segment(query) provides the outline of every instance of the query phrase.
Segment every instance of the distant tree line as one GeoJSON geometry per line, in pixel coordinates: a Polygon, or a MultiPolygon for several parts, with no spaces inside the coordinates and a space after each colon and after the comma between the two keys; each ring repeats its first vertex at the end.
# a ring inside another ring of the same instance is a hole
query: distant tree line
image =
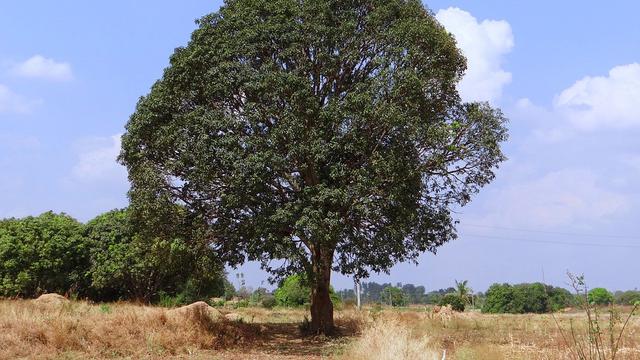
{"type": "MultiPolygon", "coordinates": [[[[418,285],[397,283],[395,286],[390,283],[362,282],[361,301],[366,304],[371,304],[378,303],[387,304],[391,301],[389,295],[391,295],[392,303],[394,297],[396,301],[394,305],[402,306],[412,304],[438,304],[443,297],[447,294],[457,292],[453,287],[427,292],[424,286],[418,285]]],[[[344,300],[355,299],[355,291],[352,289],[342,289],[337,294],[344,300]]]]}
{"type": "Polygon", "coordinates": [[[98,301],[135,300],[147,302],[165,301],[170,297],[176,303],[184,303],[215,296],[222,296],[230,286],[224,275],[224,269],[212,249],[187,230],[163,235],[160,230],[153,236],[147,236],[137,231],[128,209],[107,212],[84,224],[63,213],[47,212],[35,217],[15,218],[0,220],[0,297],[35,297],[43,293],[54,292],[98,301]]]}
{"type": "MultiPolygon", "coordinates": [[[[577,305],[576,295],[563,288],[540,283],[506,284],[494,284],[484,293],[480,292],[473,294],[466,281],[456,282],[456,288],[452,287],[426,292],[425,287],[412,284],[399,284],[368,282],[362,283],[361,301],[365,304],[379,304],[395,306],[420,305],[450,305],[458,311],[462,311],[468,306],[473,306],[487,313],[544,313],[559,310],[577,305]]],[[[640,300],[640,291],[635,290],[625,291],[619,291],[614,294],[603,288],[594,288],[589,292],[587,300],[591,303],[598,305],[616,304],[621,305],[633,305],[640,300]]],[[[344,289],[337,293],[342,300],[349,303],[355,300],[355,293],[353,289],[344,289]]]]}

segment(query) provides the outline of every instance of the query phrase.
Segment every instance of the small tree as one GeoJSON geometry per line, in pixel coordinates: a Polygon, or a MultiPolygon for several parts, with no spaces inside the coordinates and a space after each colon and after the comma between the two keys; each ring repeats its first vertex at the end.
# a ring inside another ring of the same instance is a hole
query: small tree
{"type": "Polygon", "coordinates": [[[407,303],[407,297],[401,288],[390,286],[385,287],[381,293],[381,301],[391,306],[405,306],[407,303]]]}
{"type": "Polygon", "coordinates": [[[101,300],[135,299],[147,302],[156,299],[161,292],[167,297],[180,296],[178,303],[206,299],[212,296],[220,296],[225,292],[224,273],[221,263],[212,249],[197,243],[192,243],[185,239],[185,235],[165,238],[144,236],[136,231],[131,221],[129,209],[122,209],[105,213],[88,222],[83,232],[91,247],[91,264],[88,273],[90,277],[93,296],[101,300]]]}
{"type": "Polygon", "coordinates": [[[333,308],[329,290],[332,270],[361,279],[371,272],[387,271],[398,261],[415,261],[421,252],[430,251],[456,237],[452,209],[466,204],[479,189],[494,178],[494,169],[504,158],[499,145],[507,136],[503,114],[484,103],[463,104],[455,87],[465,71],[466,63],[453,38],[418,0],[372,0],[358,1],[312,0],[228,0],[219,11],[200,19],[188,45],[175,51],[163,76],[139,102],[123,136],[121,160],[129,170],[131,204],[152,232],[162,231],[174,223],[173,210],[186,208],[196,232],[232,265],[256,259],[278,279],[290,274],[305,272],[311,287],[311,330],[324,333],[333,331],[333,308]],[[271,259],[283,259],[275,268],[271,259]]]}
{"type": "Polygon", "coordinates": [[[74,292],[81,295],[87,295],[89,279],[86,275],[89,268],[89,245],[82,233],[82,224],[66,214],[56,214],[52,212],[47,212],[35,217],[28,217],[21,219],[10,219],[0,221],[0,296],[22,296],[31,297],[47,292],[54,292],[61,293],[74,292]]]}
{"type": "Polygon", "coordinates": [[[614,300],[613,294],[610,293],[607,289],[603,288],[592,288],[588,293],[588,302],[597,305],[608,305],[613,304],[614,300]]]}
{"type": "Polygon", "coordinates": [[[472,297],[473,291],[469,286],[468,284],[468,280],[464,280],[459,282],[455,280],[457,294],[460,299],[467,305],[471,304],[472,297]]]}
{"type": "Polygon", "coordinates": [[[447,294],[439,301],[439,305],[442,306],[451,306],[452,310],[459,312],[464,312],[466,303],[465,303],[459,295],[460,294],[447,294]]]}

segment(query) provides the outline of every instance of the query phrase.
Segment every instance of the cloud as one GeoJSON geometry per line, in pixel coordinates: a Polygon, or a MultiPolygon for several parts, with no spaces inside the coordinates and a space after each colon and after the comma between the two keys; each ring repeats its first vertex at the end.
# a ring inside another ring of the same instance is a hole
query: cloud
{"type": "Polygon", "coordinates": [[[554,105],[555,109],[568,119],[571,124],[581,130],[595,130],[601,128],[613,128],[622,129],[640,126],[640,108],[637,103],[640,98],[640,64],[633,63],[626,65],[616,66],[610,70],[607,76],[585,77],[563,91],[555,98],[554,105]]]}
{"type": "Polygon", "coordinates": [[[126,181],[126,171],[124,167],[117,163],[117,157],[120,151],[121,135],[117,134],[109,137],[102,137],[87,139],[80,142],[78,160],[72,170],[72,178],[82,182],[99,182],[110,181],[117,182],[126,181]]]}
{"type": "Polygon", "coordinates": [[[470,13],[454,7],[437,11],[436,18],[456,38],[458,45],[467,59],[468,69],[458,88],[464,101],[487,101],[494,102],[501,97],[503,87],[511,82],[511,74],[502,68],[503,57],[510,52],[514,45],[513,34],[509,23],[503,20],[484,20],[480,23],[470,13]]]}
{"type": "Polygon", "coordinates": [[[600,222],[609,217],[625,212],[630,206],[629,201],[623,194],[610,190],[606,183],[604,186],[592,171],[581,169],[565,169],[548,173],[540,177],[513,183],[498,190],[491,199],[484,210],[481,218],[474,221],[489,225],[513,226],[527,228],[556,228],[572,225],[588,225],[600,222]]]}
{"type": "Polygon", "coordinates": [[[7,87],[1,84],[0,85],[0,113],[16,113],[23,114],[31,112],[31,103],[21,96],[13,92],[7,87]]]}
{"type": "Polygon", "coordinates": [[[23,62],[18,64],[12,69],[12,73],[17,76],[29,78],[37,78],[58,81],[68,81],[73,79],[73,76],[70,64],[63,62],[58,62],[50,58],[46,58],[40,55],[36,55],[23,62]]]}

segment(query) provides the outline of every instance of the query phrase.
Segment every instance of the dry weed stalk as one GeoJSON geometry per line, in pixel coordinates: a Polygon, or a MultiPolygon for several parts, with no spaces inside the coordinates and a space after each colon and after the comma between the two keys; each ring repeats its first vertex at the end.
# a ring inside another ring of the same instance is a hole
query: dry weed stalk
{"type": "Polygon", "coordinates": [[[558,329],[570,352],[571,359],[584,360],[615,360],[619,352],[624,333],[632,317],[638,309],[638,303],[634,306],[623,322],[620,313],[611,303],[608,310],[608,318],[606,332],[601,326],[602,318],[599,307],[589,301],[589,289],[585,282],[583,275],[577,276],[569,272],[567,274],[570,280],[570,284],[575,292],[579,307],[586,313],[586,334],[581,334],[575,325],[573,319],[569,319],[570,329],[568,336],[561,326],[556,316],[552,312],[552,316],[558,329]],[[615,332],[620,324],[623,324],[618,333],[615,332]]]}

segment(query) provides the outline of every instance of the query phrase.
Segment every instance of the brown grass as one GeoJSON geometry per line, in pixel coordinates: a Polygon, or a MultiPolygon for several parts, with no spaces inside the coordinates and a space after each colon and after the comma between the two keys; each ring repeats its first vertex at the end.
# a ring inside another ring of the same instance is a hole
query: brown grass
{"type": "Polygon", "coordinates": [[[43,359],[66,358],[165,358],[169,356],[194,354],[203,350],[212,350],[239,346],[252,341],[260,336],[260,326],[238,322],[230,322],[222,318],[215,320],[203,311],[192,311],[181,317],[168,315],[165,309],[127,304],[116,304],[99,306],[81,302],[72,302],[60,305],[43,305],[29,300],[0,301],[0,359],[26,358],[43,359]]]}
{"type": "MultiPolygon", "coordinates": [[[[344,359],[357,358],[359,348],[368,348],[369,353],[377,354],[391,348],[407,348],[413,346],[426,347],[441,357],[445,350],[448,359],[464,360],[469,359],[521,359],[542,360],[571,359],[571,344],[566,342],[551,315],[488,315],[474,312],[441,316],[427,311],[401,311],[386,310],[374,316],[376,320],[372,334],[377,331],[379,335],[375,341],[368,338],[367,332],[346,351],[344,359]],[[401,336],[389,336],[384,331],[385,327],[403,329],[393,331],[401,336]]],[[[640,359],[640,319],[637,315],[632,318],[622,338],[622,349],[615,359],[640,359]]],[[[567,332],[572,324],[577,333],[585,333],[587,320],[582,313],[555,314],[560,326],[567,332]]],[[[422,357],[404,356],[402,351],[395,351],[396,357],[385,357],[385,359],[431,359],[435,355],[429,354],[422,357]]]]}
{"type": "MultiPolygon", "coordinates": [[[[348,310],[335,312],[340,335],[332,338],[302,336],[298,326],[308,313],[301,309],[272,309],[252,308],[224,311],[218,316],[205,308],[182,315],[161,308],[122,303],[101,305],[78,302],[52,304],[23,300],[0,300],[0,359],[110,359],[114,358],[139,359],[318,359],[330,357],[342,359],[440,359],[445,350],[448,359],[533,359],[570,359],[570,350],[550,315],[488,315],[476,313],[452,314],[435,314],[422,308],[403,310],[364,311],[348,310]],[[237,314],[241,321],[229,321],[223,316],[230,312],[237,314]]],[[[637,315],[632,317],[624,336],[618,359],[640,359],[640,319],[637,315]]],[[[580,313],[555,315],[561,326],[567,331],[572,321],[577,332],[584,330],[585,318],[580,313]]]]}

